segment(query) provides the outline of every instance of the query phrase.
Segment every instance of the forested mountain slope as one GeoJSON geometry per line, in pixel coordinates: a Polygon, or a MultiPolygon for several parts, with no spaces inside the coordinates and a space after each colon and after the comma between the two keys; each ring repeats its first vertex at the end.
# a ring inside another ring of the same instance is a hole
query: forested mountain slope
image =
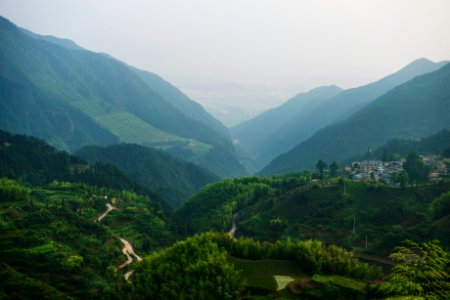
{"type": "Polygon", "coordinates": [[[317,132],[314,136],[298,145],[290,151],[273,160],[270,165],[262,170],[260,174],[271,174],[313,168],[316,162],[321,159],[329,162],[335,160],[339,162],[367,152],[368,147],[376,148],[393,138],[419,138],[431,135],[441,130],[450,128],[450,67],[449,63],[437,71],[417,77],[410,81],[395,88],[345,120],[329,126],[317,132]]]}
{"type": "Polygon", "coordinates": [[[203,186],[219,179],[216,175],[194,164],[177,159],[165,152],[134,144],[121,144],[104,147],[98,146],[87,146],[76,152],[75,155],[84,159],[91,163],[100,163],[113,165],[122,171],[139,184],[148,188],[164,198],[172,207],[176,208],[185,200],[203,186]]]}
{"type": "Polygon", "coordinates": [[[73,151],[82,146],[93,143],[103,145],[119,142],[130,142],[160,147],[191,161],[195,161],[222,176],[235,176],[244,172],[243,167],[239,164],[233,147],[228,139],[204,123],[188,116],[175,107],[154,90],[126,65],[105,55],[77,49],[68,49],[46,41],[30,37],[4,18],[0,19],[0,77],[2,81],[0,127],[18,133],[32,134],[45,139],[62,149],[73,151]],[[33,107],[33,118],[30,111],[26,107],[33,107]],[[218,157],[215,161],[210,156],[218,157]]]}
{"type": "Polygon", "coordinates": [[[0,130],[0,172],[1,176],[22,181],[23,182],[35,186],[50,184],[53,180],[83,183],[93,186],[110,188],[121,190],[132,190],[138,193],[152,197],[151,203],[166,210],[170,207],[164,199],[166,194],[159,195],[149,188],[142,186],[117,168],[115,166],[101,163],[89,164],[84,160],[69,154],[63,151],[59,151],[42,140],[30,136],[16,135],[0,130]]]}

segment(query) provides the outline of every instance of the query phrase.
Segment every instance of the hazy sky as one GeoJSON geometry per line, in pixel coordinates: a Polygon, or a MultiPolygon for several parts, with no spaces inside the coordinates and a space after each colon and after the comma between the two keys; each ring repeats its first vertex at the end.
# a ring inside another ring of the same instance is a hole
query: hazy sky
{"type": "Polygon", "coordinates": [[[361,85],[380,78],[399,69],[416,58],[425,57],[437,61],[450,58],[450,1],[424,0],[329,1],[275,0],[122,0],[0,0],[0,13],[18,25],[40,34],[48,34],[71,39],[84,47],[97,52],[105,52],[128,63],[157,73],[177,85],[186,88],[224,82],[241,84],[245,86],[262,85],[275,88],[294,86],[300,91],[327,84],[336,84],[344,88],[361,85]]]}

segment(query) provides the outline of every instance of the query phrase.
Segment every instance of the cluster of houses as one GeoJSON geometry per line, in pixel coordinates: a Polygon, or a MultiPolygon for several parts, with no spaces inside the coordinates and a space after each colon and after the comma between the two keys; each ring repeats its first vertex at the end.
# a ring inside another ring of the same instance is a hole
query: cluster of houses
{"type": "MultiPolygon", "coordinates": [[[[392,183],[392,178],[395,173],[398,173],[403,170],[402,166],[406,159],[402,158],[395,161],[388,161],[384,162],[380,160],[366,160],[354,162],[350,165],[344,167],[344,174],[347,175],[356,181],[383,181],[389,184],[392,183]]],[[[436,155],[421,155],[424,162],[430,169],[430,180],[439,180],[440,178],[447,177],[450,166],[450,161],[447,161],[441,157],[436,155]]]]}

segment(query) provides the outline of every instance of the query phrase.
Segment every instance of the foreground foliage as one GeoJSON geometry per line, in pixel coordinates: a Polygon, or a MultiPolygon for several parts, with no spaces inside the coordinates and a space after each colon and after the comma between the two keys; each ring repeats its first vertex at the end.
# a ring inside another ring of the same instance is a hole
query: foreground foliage
{"type": "Polygon", "coordinates": [[[420,244],[410,241],[406,241],[404,246],[396,247],[390,257],[396,264],[387,278],[388,282],[381,286],[380,290],[385,294],[395,296],[419,296],[428,299],[450,299],[450,254],[443,250],[439,245],[439,241],[431,241],[420,244]]]}
{"type": "Polygon", "coordinates": [[[206,236],[197,236],[178,242],[171,247],[147,257],[137,266],[131,285],[129,295],[130,299],[237,299],[242,289],[241,276],[227,260],[227,253],[206,236]]]}
{"type": "Polygon", "coordinates": [[[126,286],[123,292],[132,299],[234,299],[239,296],[248,295],[254,292],[267,295],[282,289],[290,281],[318,273],[331,274],[338,274],[352,278],[365,278],[370,275],[379,277],[379,271],[353,258],[351,253],[334,246],[328,246],[318,241],[306,241],[302,242],[280,241],[273,243],[261,243],[248,238],[242,238],[235,240],[226,234],[209,232],[191,237],[183,241],[178,242],[171,247],[151,255],[144,259],[136,268],[130,284],[126,286]]]}

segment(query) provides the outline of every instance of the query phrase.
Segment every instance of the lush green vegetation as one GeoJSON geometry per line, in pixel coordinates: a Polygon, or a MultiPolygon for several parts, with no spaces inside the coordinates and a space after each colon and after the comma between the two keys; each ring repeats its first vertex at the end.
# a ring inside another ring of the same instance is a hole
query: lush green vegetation
{"type": "Polygon", "coordinates": [[[438,215],[433,214],[434,200],[450,189],[448,182],[437,185],[414,187],[409,187],[402,189],[381,185],[346,182],[344,191],[344,183],[337,182],[323,188],[318,186],[302,191],[287,193],[279,197],[269,197],[239,211],[238,233],[252,236],[262,239],[274,239],[290,237],[302,239],[307,238],[316,238],[349,248],[360,249],[375,253],[387,253],[406,238],[423,241],[433,238],[441,239],[444,245],[450,245],[448,226],[449,215],[442,213],[438,215]],[[366,250],[366,235],[368,241],[366,250]],[[356,227],[353,233],[354,222],[356,227]]]}
{"type": "Polygon", "coordinates": [[[334,246],[328,246],[318,241],[290,242],[262,243],[249,239],[242,238],[235,240],[223,233],[205,233],[177,243],[171,247],[151,255],[138,265],[130,285],[125,286],[124,292],[134,299],[151,298],[213,299],[217,297],[221,299],[235,299],[239,296],[246,296],[258,294],[263,295],[274,294],[288,283],[297,279],[305,278],[318,272],[328,274],[339,274],[353,278],[363,278],[371,274],[375,276],[379,275],[378,271],[369,267],[365,264],[359,262],[348,252],[334,246]]]}
{"type": "Polygon", "coordinates": [[[238,299],[242,288],[241,276],[227,261],[226,257],[227,253],[206,236],[195,236],[181,241],[168,248],[147,257],[137,266],[129,288],[129,298],[134,299],[238,299]]]}
{"type": "Polygon", "coordinates": [[[420,244],[410,241],[406,241],[404,246],[396,247],[394,252],[389,256],[397,263],[387,278],[387,282],[379,287],[380,294],[394,296],[404,296],[420,297],[420,299],[450,299],[450,254],[442,249],[437,241],[427,242],[420,244]]]}
{"type": "MultiPolygon", "coordinates": [[[[64,181],[79,182],[100,187],[108,187],[123,190],[132,190],[138,193],[151,196],[153,204],[168,208],[167,203],[162,199],[166,199],[166,191],[156,191],[152,189],[155,185],[145,187],[127,176],[117,168],[111,165],[97,163],[90,166],[86,161],[62,151],[58,151],[41,140],[32,137],[17,135],[12,135],[4,131],[0,130],[0,171],[3,176],[11,178],[19,179],[32,185],[38,185],[47,184],[55,180],[64,181]],[[156,192],[160,192],[157,197],[156,192]]],[[[163,165],[159,170],[162,172],[169,172],[168,165],[163,165]]],[[[196,173],[197,169],[193,167],[194,171],[193,178],[196,173]]]]}
{"type": "Polygon", "coordinates": [[[176,212],[175,218],[183,221],[180,224],[186,232],[190,233],[214,230],[227,230],[231,225],[231,218],[233,213],[252,204],[257,203],[260,199],[298,187],[304,186],[312,179],[309,173],[304,174],[298,174],[288,175],[281,177],[268,178],[260,177],[248,177],[232,179],[226,179],[220,182],[209,185],[202,189],[184,204],[180,210],[176,212]]]}
{"type": "MultiPolygon", "coordinates": [[[[329,243],[340,244],[357,250],[363,248],[365,235],[370,237],[367,251],[377,253],[387,252],[405,238],[420,240],[439,237],[445,246],[449,244],[449,187],[447,182],[431,185],[417,185],[400,188],[383,185],[347,182],[337,179],[317,180],[309,172],[268,178],[256,177],[228,179],[204,187],[170,217],[157,202],[147,196],[138,195],[108,174],[123,174],[113,167],[104,166],[103,179],[111,178],[108,184],[125,187],[118,189],[91,185],[93,178],[80,176],[91,166],[63,152],[58,152],[33,138],[13,136],[3,133],[2,150],[2,170],[11,170],[12,177],[24,179],[24,184],[8,179],[0,179],[0,278],[6,279],[0,285],[3,298],[38,298],[45,294],[47,298],[181,298],[230,298],[262,296],[296,298],[298,290],[308,299],[379,297],[421,293],[393,285],[397,279],[388,277],[388,284],[377,287],[361,283],[362,279],[381,278],[380,269],[359,262],[350,252],[329,243]],[[127,238],[140,256],[154,252],[141,263],[133,265],[134,273],[127,284],[122,276],[128,267],[116,272],[116,268],[125,260],[118,237],[127,238]],[[176,243],[170,248],[163,248],[177,240],[178,235],[212,230],[229,230],[232,216],[238,212],[238,234],[252,236],[265,242],[243,237],[235,239],[224,233],[207,233],[176,243]],[[101,222],[95,222],[107,203],[115,207],[101,222]],[[357,219],[355,233],[351,233],[352,218],[357,219]],[[56,168],[54,162],[62,162],[62,168],[56,168]],[[62,179],[80,181],[73,184],[62,179]],[[34,147],[27,147],[30,138],[34,147]]],[[[438,276],[447,276],[443,273],[445,262],[439,266],[438,276]]],[[[436,250],[436,261],[447,252],[436,250]]],[[[422,285],[409,277],[404,285],[409,286],[408,280],[422,285]]],[[[438,289],[445,292],[445,286],[439,284],[438,289]]]]}
{"type": "Polygon", "coordinates": [[[218,180],[218,177],[206,170],[193,164],[174,158],[170,155],[160,150],[152,149],[146,147],[133,144],[123,144],[104,147],[96,146],[89,146],[82,149],[74,154],[92,163],[112,164],[122,171],[139,184],[150,189],[162,197],[174,208],[180,207],[181,203],[193,194],[201,187],[207,184],[218,180]]]}
{"type": "Polygon", "coordinates": [[[1,268],[0,277],[5,278],[0,287],[6,298],[41,298],[45,293],[50,297],[60,298],[64,297],[110,299],[114,297],[121,273],[115,273],[116,267],[126,259],[121,252],[122,245],[116,236],[125,237],[133,242],[136,252],[143,254],[171,243],[174,237],[164,213],[160,210],[156,209],[148,197],[140,196],[128,191],[120,191],[66,182],[52,182],[49,186],[28,188],[13,180],[0,178],[0,260],[1,268]],[[102,223],[95,222],[97,216],[105,209],[105,205],[108,201],[105,196],[114,201],[118,211],[105,219],[102,223]]]}
{"type": "Polygon", "coordinates": [[[326,161],[336,160],[338,162],[366,153],[368,146],[375,148],[381,146],[391,139],[400,137],[407,138],[420,138],[428,136],[444,129],[449,129],[450,119],[450,89],[447,83],[450,79],[450,63],[437,71],[417,77],[394,88],[349,117],[322,129],[316,132],[312,137],[297,145],[293,149],[273,160],[269,166],[262,170],[260,174],[275,174],[301,170],[314,167],[314,163],[320,158],[326,161]]]}
{"type": "Polygon", "coordinates": [[[353,249],[376,253],[387,253],[406,238],[424,242],[431,238],[440,239],[445,246],[450,245],[448,225],[450,218],[447,207],[447,195],[450,188],[448,181],[430,185],[408,186],[402,189],[382,184],[353,182],[340,179],[331,179],[327,181],[313,181],[309,173],[281,177],[267,178],[253,177],[227,180],[205,187],[185,204],[176,214],[177,218],[182,219],[188,232],[203,231],[210,229],[226,231],[231,227],[232,214],[238,211],[238,235],[250,236],[262,240],[272,240],[291,238],[296,240],[314,238],[353,249]],[[368,241],[366,249],[366,235],[368,241]]]}

